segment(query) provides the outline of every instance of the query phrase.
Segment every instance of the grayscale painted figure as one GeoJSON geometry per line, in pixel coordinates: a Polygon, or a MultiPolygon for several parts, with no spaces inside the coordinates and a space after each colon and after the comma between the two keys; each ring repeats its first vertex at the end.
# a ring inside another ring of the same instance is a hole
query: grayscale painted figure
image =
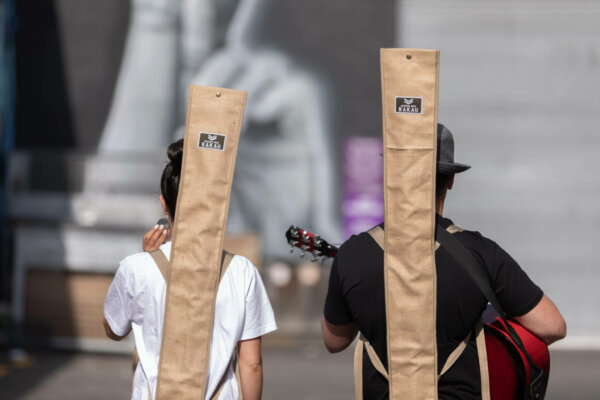
{"type": "Polygon", "coordinates": [[[232,194],[228,229],[230,233],[256,232],[262,237],[264,254],[269,258],[287,257],[285,246],[281,246],[281,235],[291,223],[304,226],[334,240],[339,240],[339,224],[334,204],[333,167],[329,133],[331,124],[328,120],[328,91],[318,75],[295,62],[286,54],[278,50],[261,47],[258,31],[269,0],[218,1],[214,0],[133,0],[130,28],[114,98],[98,150],[101,155],[116,154],[156,153],[174,138],[182,137],[187,87],[189,83],[210,86],[220,86],[249,91],[244,130],[240,145],[232,194]]]}

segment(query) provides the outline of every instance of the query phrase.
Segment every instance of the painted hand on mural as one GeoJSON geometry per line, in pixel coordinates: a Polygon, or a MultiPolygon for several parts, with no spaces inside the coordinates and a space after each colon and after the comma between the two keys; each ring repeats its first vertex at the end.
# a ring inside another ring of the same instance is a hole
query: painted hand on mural
{"type": "Polygon", "coordinates": [[[132,16],[136,18],[144,17],[148,18],[152,18],[154,22],[169,23],[173,23],[177,22],[178,17],[182,4],[182,0],[132,0],[131,4],[132,16]]]}
{"type": "Polygon", "coordinates": [[[212,0],[133,0],[132,20],[113,102],[99,146],[99,152],[104,154],[161,153],[174,136],[181,135],[185,116],[185,94],[189,83],[249,90],[243,135],[241,139],[230,209],[229,228],[234,233],[257,232],[261,235],[267,256],[285,257],[287,250],[280,245],[280,235],[292,223],[302,224],[337,241],[339,230],[334,204],[333,173],[326,86],[318,76],[295,62],[284,52],[256,47],[260,19],[264,16],[267,0],[216,1],[212,0]],[[230,18],[222,17],[229,12],[230,18]]]}
{"type": "Polygon", "coordinates": [[[98,148],[100,154],[142,154],[162,152],[170,140],[170,134],[178,124],[178,120],[184,120],[185,104],[179,99],[184,99],[190,78],[215,48],[215,5],[213,0],[132,0],[131,21],[120,71],[111,107],[98,148]]]}
{"type": "MultiPolygon", "coordinates": [[[[230,216],[229,229],[235,232],[259,230],[266,245],[277,244],[281,234],[292,222],[305,224],[323,235],[337,239],[339,235],[333,195],[333,169],[326,87],[318,76],[293,63],[285,54],[269,50],[255,51],[247,58],[240,57],[237,50],[225,48],[209,60],[194,79],[194,83],[222,86],[248,90],[249,94],[245,116],[246,122],[239,149],[230,216]]],[[[273,245],[272,254],[283,257],[286,249],[273,245]]]]}

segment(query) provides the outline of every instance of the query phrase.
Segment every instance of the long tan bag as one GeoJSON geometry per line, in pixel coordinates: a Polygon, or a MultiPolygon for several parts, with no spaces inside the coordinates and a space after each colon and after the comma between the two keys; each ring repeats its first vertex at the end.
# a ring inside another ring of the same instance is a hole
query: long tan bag
{"type": "MultiPolygon", "coordinates": [[[[158,267],[161,274],[167,285],[169,280],[169,261],[160,249],[157,249],[149,253],[158,267]]],[[[233,258],[233,254],[223,250],[222,259],[219,274],[219,282],[222,280],[224,275],[228,268],[230,263],[233,258]]],[[[224,383],[227,376],[228,370],[226,370],[224,375],[219,383],[215,392],[211,397],[211,400],[217,400],[220,394],[224,383]]],[[[132,362],[132,380],[139,362],[139,356],[136,348],[134,347],[132,362]]],[[[234,355],[232,362],[234,366],[237,372],[237,355],[234,355]]],[[[148,396],[150,400],[152,400],[151,389],[149,388],[148,396]]],[[[240,382],[238,378],[238,388],[240,384],[240,382]]]]}
{"type": "Polygon", "coordinates": [[[247,93],[228,89],[192,86],[189,91],[182,169],[173,232],[170,272],[165,305],[163,330],[156,395],[159,400],[205,399],[209,357],[215,302],[219,279],[219,272],[232,182],[240,132],[247,93]]]}
{"type": "Polygon", "coordinates": [[[383,107],[385,233],[384,271],[386,303],[388,366],[391,400],[414,400],[437,399],[436,298],[436,282],[434,248],[435,216],[435,185],[439,50],[392,49],[381,49],[382,103],[383,107]]]}

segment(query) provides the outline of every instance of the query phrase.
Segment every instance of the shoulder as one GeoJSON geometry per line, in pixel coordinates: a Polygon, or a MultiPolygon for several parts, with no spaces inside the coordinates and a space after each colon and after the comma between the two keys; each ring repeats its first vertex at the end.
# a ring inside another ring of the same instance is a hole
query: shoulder
{"type": "Polygon", "coordinates": [[[160,273],[151,255],[146,252],[140,252],[128,256],[120,261],[117,276],[126,281],[131,285],[138,287],[149,281],[153,281],[161,278],[155,275],[160,273]]]}
{"type": "Polygon", "coordinates": [[[256,279],[260,279],[260,275],[258,270],[254,264],[247,258],[243,256],[234,254],[223,277],[224,281],[226,279],[236,285],[246,290],[248,286],[252,284],[256,279]]]}
{"type": "Polygon", "coordinates": [[[457,238],[466,245],[476,250],[483,251],[489,251],[493,250],[498,247],[496,242],[483,235],[478,231],[470,230],[459,227],[461,230],[456,233],[457,238]]]}
{"type": "Polygon", "coordinates": [[[368,232],[363,232],[356,235],[352,235],[339,249],[332,266],[332,273],[338,277],[341,281],[345,281],[349,278],[353,282],[363,276],[365,270],[371,270],[379,265],[383,259],[383,251],[368,232]]]}
{"type": "Polygon", "coordinates": [[[119,264],[119,268],[124,270],[124,272],[130,273],[134,273],[138,271],[142,267],[146,266],[153,263],[152,258],[149,253],[145,252],[140,252],[128,256],[121,260],[119,264]]]}
{"type": "Polygon", "coordinates": [[[356,235],[353,235],[340,246],[336,259],[345,259],[349,260],[353,259],[356,255],[364,254],[365,250],[375,250],[379,247],[375,241],[368,232],[362,232],[356,235]]]}
{"type": "Polygon", "coordinates": [[[232,254],[232,258],[228,267],[227,273],[233,272],[247,274],[253,274],[258,271],[254,264],[247,258],[241,255],[232,254]]]}
{"type": "Polygon", "coordinates": [[[488,272],[493,280],[497,279],[500,273],[500,269],[504,269],[506,273],[514,276],[521,274],[521,269],[517,262],[497,243],[493,240],[483,235],[477,231],[464,230],[456,234],[458,239],[464,246],[471,250],[474,255],[487,267],[488,272]]]}
{"type": "Polygon", "coordinates": [[[220,284],[219,291],[226,291],[233,297],[244,301],[247,308],[249,304],[265,304],[269,303],[267,293],[259,271],[253,263],[246,257],[239,255],[234,255],[227,270],[223,276],[220,284]]]}

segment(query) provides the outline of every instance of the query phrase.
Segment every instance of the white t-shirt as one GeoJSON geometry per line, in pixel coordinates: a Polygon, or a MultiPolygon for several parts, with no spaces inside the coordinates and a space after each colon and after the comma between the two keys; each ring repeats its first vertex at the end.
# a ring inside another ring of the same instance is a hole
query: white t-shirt
{"type": "MultiPolygon", "coordinates": [[[[132,328],[140,361],[135,371],[132,396],[131,400],[147,400],[149,387],[154,399],[157,380],[158,366],[162,334],[166,284],[157,265],[148,253],[137,253],[122,260],[107,294],[104,305],[104,315],[114,333],[124,337],[132,328]]],[[[216,301],[215,313],[210,352],[206,399],[213,395],[222,377],[227,373],[227,377],[220,395],[220,399],[238,399],[238,385],[231,361],[239,341],[256,338],[276,329],[274,314],[258,271],[250,261],[244,257],[236,255],[232,260],[219,285],[216,301]]],[[[168,242],[159,247],[169,259],[172,244],[168,242]]]]}

